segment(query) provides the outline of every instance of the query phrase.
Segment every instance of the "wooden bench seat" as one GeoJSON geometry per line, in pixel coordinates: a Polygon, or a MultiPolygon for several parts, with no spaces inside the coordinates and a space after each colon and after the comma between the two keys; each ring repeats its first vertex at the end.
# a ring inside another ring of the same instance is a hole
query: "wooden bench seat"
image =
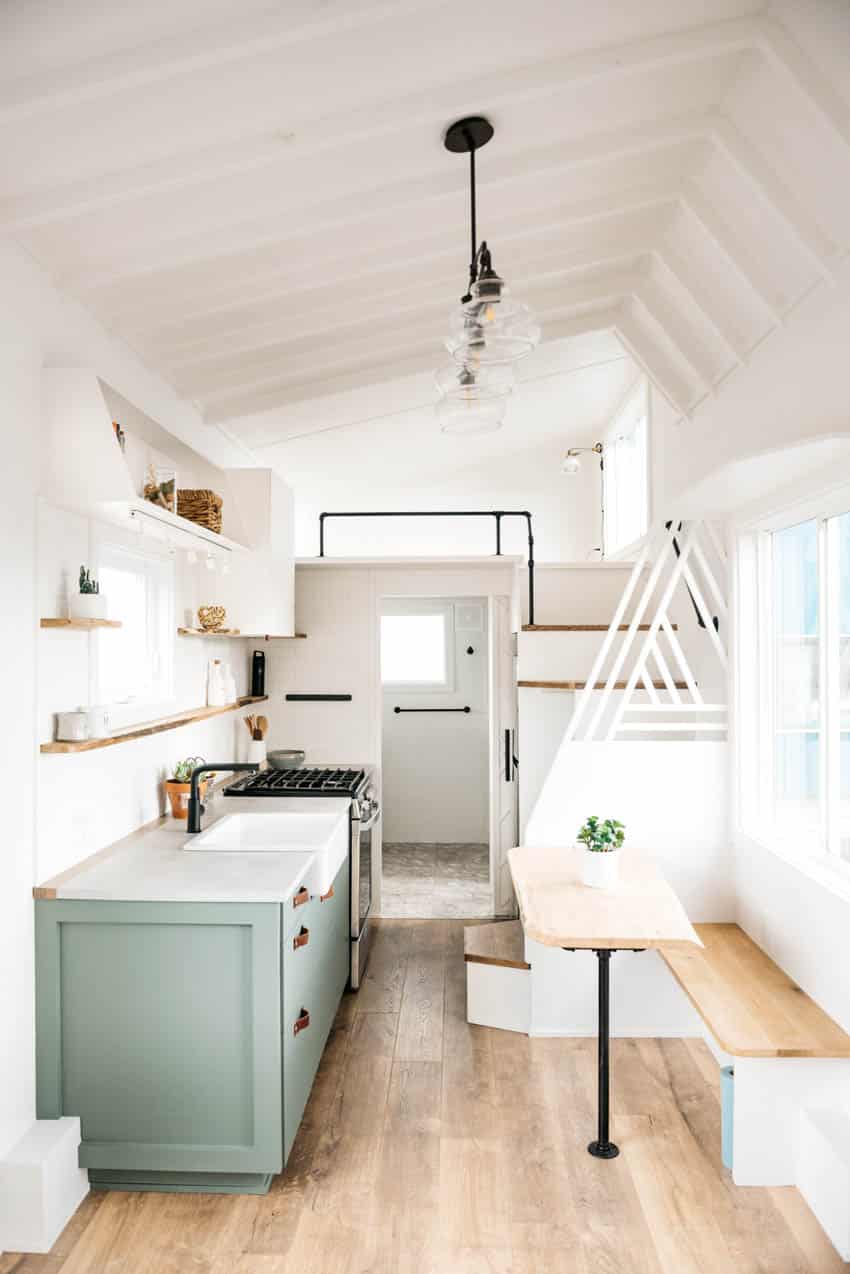
{"type": "Polygon", "coordinates": [[[660,954],[723,1050],[734,1056],[760,1058],[850,1058],[850,1036],[798,987],[738,925],[731,923],[695,924],[704,946],[700,949],[691,944],[671,944],[660,947],[660,954]]]}
{"type": "Polygon", "coordinates": [[[466,962],[526,970],[530,969],[530,965],[525,961],[523,928],[519,919],[467,926],[464,930],[464,958],[466,962]]]}

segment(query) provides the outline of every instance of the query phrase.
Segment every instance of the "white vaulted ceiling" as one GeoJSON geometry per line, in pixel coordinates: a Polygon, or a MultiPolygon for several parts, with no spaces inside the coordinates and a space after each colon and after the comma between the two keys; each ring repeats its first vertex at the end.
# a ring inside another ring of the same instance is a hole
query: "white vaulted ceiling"
{"type": "MultiPolygon", "coordinates": [[[[422,402],[422,374],[438,365],[447,312],[464,287],[468,253],[466,161],[444,151],[441,132],[459,114],[486,113],[496,125],[496,138],[479,156],[479,223],[501,275],[538,311],[548,343],[598,332],[642,365],[680,414],[686,414],[742,363],[810,289],[829,279],[850,244],[850,105],[846,87],[805,38],[808,11],[850,51],[850,6],[828,0],[762,6],[734,0],[524,0],[294,2],[276,6],[219,0],[150,0],[145,6],[104,6],[97,1],[7,0],[0,13],[0,227],[183,394],[251,447],[268,448],[324,426],[304,405],[376,385],[411,384],[422,402]]],[[[612,402],[621,393],[620,370],[609,388],[612,402]]]]}

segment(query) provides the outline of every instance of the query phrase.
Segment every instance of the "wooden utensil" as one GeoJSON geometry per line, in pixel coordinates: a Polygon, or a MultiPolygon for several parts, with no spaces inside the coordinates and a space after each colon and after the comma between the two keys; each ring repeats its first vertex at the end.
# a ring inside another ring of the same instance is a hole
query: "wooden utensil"
{"type": "Polygon", "coordinates": [[[260,738],[264,738],[268,729],[268,722],[267,717],[263,715],[259,715],[256,720],[256,728],[259,732],[260,738]]]}

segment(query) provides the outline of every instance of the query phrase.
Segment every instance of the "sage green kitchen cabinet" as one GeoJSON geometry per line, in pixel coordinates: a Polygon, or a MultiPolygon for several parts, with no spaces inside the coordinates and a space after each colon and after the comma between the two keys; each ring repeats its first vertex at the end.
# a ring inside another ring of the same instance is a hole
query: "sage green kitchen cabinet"
{"type": "Polygon", "coordinates": [[[276,903],[135,902],[50,900],[36,902],[37,1100],[39,1119],[78,1115],[81,1121],[80,1165],[89,1169],[91,1183],[112,1188],[244,1192],[264,1192],[289,1155],[349,971],[349,868],[346,860],[327,896],[276,903]]]}

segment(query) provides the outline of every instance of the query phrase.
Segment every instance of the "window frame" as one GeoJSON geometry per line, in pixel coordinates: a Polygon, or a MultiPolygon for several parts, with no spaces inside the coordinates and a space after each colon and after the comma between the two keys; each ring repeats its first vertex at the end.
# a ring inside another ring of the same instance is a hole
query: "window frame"
{"type": "Polygon", "coordinates": [[[427,599],[383,599],[379,617],[379,629],[382,647],[383,639],[381,630],[384,617],[409,617],[439,615],[443,617],[444,623],[443,633],[444,639],[446,677],[443,682],[384,681],[381,661],[381,653],[379,649],[379,674],[382,691],[388,691],[398,694],[452,694],[456,687],[455,648],[455,616],[453,603],[427,599]]]}
{"type": "Polygon", "coordinates": [[[100,578],[103,566],[134,565],[145,578],[146,649],[150,670],[146,692],[117,701],[104,692],[101,679],[101,663],[104,644],[115,637],[114,631],[107,629],[92,631],[90,667],[90,702],[108,709],[111,729],[121,730],[168,714],[174,710],[176,702],[175,663],[176,621],[175,617],[176,585],[174,559],[170,550],[149,544],[128,543],[118,537],[107,535],[97,536],[92,548],[95,577],[100,578]],[[150,666],[158,658],[160,665],[158,670],[150,666]],[[154,632],[160,633],[154,649],[154,632]]]}
{"type": "Polygon", "coordinates": [[[602,503],[603,511],[602,558],[609,561],[628,556],[644,541],[652,519],[651,469],[652,399],[648,379],[643,377],[628,391],[603,435],[602,503]],[[644,483],[644,525],[638,536],[630,541],[613,545],[611,541],[611,529],[617,520],[611,516],[612,507],[617,503],[612,486],[612,474],[616,473],[616,468],[612,467],[611,458],[616,442],[633,434],[642,420],[644,424],[643,479],[644,483]]]}
{"type": "Polygon", "coordinates": [[[822,879],[840,881],[843,894],[850,882],[850,860],[841,857],[840,832],[841,774],[840,660],[835,637],[840,631],[838,518],[850,513],[850,484],[843,482],[737,525],[734,581],[737,633],[735,665],[735,819],[742,838],[764,846],[822,879]],[[775,611],[773,581],[773,534],[808,521],[817,523],[818,573],[819,730],[821,741],[819,772],[819,830],[815,845],[802,846],[777,834],[773,813],[775,770],[775,611]]]}

